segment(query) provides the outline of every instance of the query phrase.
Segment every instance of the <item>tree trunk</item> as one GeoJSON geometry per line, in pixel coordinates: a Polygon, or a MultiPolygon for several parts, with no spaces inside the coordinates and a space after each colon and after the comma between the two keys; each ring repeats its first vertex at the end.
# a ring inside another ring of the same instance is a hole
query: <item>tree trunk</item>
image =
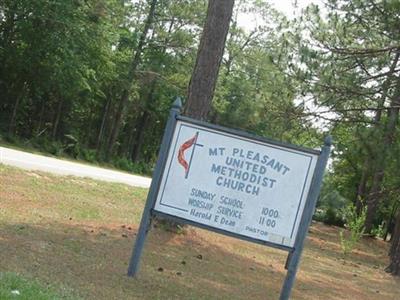
{"type": "Polygon", "coordinates": [[[397,79],[395,93],[391,101],[390,106],[388,110],[388,119],[382,143],[382,149],[378,159],[377,160],[378,164],[376,165],[378,166],[373,177],[372,184],[371,188],[366,201],[367,207],[367,213],[365,223],[365,232],[370,233],[373,227],[373,223],[381,196],[382,185],[384,177],[387,155],[388,151],[392,145],[394,140],[397,125],[399,116],[400,98],[400,79],[397,79]]]}
{"type": "Polygon", "coordinates": [[[211,103],[216,85],[219,69],[223,55],[225,44],[233,9],[234,0],[209,0],[208,5],[207,15],[198,51],[195,65],[189,85],[188,94],[185,110],[186,115],[202,120],[206,119],[211,107],[211,103]]]}
{"type": "Polygon", "coordinates": [[[83,143],[84,146],[85,144],[85,147],[89,148],[92,146],[91,139],[91,133],[93,125],[95,114],[93,111],[93,107],[91,107],[89,108],[88,117],[88,124],[85,129],[86,133],[84,134],[85,136],[83,143]]]}
{"type": "Polygon", "coordinates": [[[9,134],[11,135],[15,135],[16,127],[16,117],[20,101],[20,100],[22,97],[22,92],[21,94],[17,96],[13,109],[9,123],[9,134]]]}
{"type": "MultiPolygon", "coordinates": [[[[149,105],[153,103],[156,84],[157,80],[155,78],[151,84],[150,91],[146,101],[144,110],[142,114],[138,114],[134,127],[131,129],[128,142],[128,156],[131,160],[135,162],[139,160],[140,152],[142,146],[144,134],[148,121],[150,116],[147,111],[149,105]],[[144,114],[146,114],[145,119],[144,114]],[[143,118],[145,120],[143,123],[143,118]]],[[[173,16],[169,24],[167,34],[164,40],[164,44],[161,48],[160,55],[161,58],[166,52],[167,48],[175,22],[175,18],[173,16]]],[[[155,72],[160,72],[156,67],[155,72]]]]}
{"type": "Polygon", "coordinates": [[[44,121],[45,106],[46,102],[44,99],[42,99],[41,104],[40,112],[39,115],[39,119],[36,132],[39,133],[41,132],[41,129],[43,125],[44,121]]]}
{"type": "Polygon", "coordinates": [[[143,113],[142,111],[138,111],[133,125],[129,133],[129,137],[127,149],[127,157],[131,158],[135,146],[136,136],[137,127],[139,127],[139,124],[141,117],[143,113]]]}
{"type": "MultiPolygon", "coordinates": [[[[185,109],[185,115],[202,120],[206,119],[211,109],[211,104],[215,88],[219,70],[224,51],[226,39],[233,10],[234,0],[209,0],[208,4],[207,17],[205,22],[194,68],[191,79],[189,84],[188,93],[185,109]]],[[[171,231],[177,231],[179,224],[173,221],[165,220],[163,222],[171,231]]]]}
{"type": "Polygon", "coordinates": [[[366,158],[363,166],[361,178],[357,188],[356,201],[356,211],[358,215],[360,214],[362,209],[364,205],[366,189],[366,186],[370,171],[370,163],[366,158]]]}
{"type": "Polygon", "coordinates": [[[134,147],[133,147],[131,159],[135,162],[138,162],[140,158],[140,154],[141,148],[143,144],[145,129],[150,116],[148,112],[149,111],[144,111],[142,115],[138,124],[137,129],[135,133],[134,147]]]}
{"type": "Polygon", "coordinates": [[[390,258],[390,263],[388,267],[386,269],[387,272],[392,274],[395,275],[400,276],[400,213],[397,214],[397,215],[395,228],[392,240],[392,242],[389,254],[390,258]]]}
{"type": "Polygon", "coordinates": [[[104,109],[103,114],[102,121],[100,126],[99,131],[97,138],[96,145],[96,150],[99,151],[102,143],[103,136],[104,134],[106,121],[108,116],[109,110],[111,103],[111,97],[110,95],[107,99],[104,109]]]}
{"type": "Polygon", "coordinates": [[[385,233],[383,237],[383,240],[386,241],[389,234],[390,233],[392,239],[394,231],[393,221],[395,218],[397,211],[398,205],[399,204],[395,202],[393,205],[390,215],[388,220],[387,220],[385,233]]]}
{"type": "Polygon", "coordinates": [[[52,139],[54,139],[57,137],[58,129],[61,117],[63,104],[64,101],[63,98],[61,98],[58,103],[57,108],[56,115],[54,119],[52,133],[52,139]]]}
{"type": "MultiPolygon", "coordinates": [[[[370,150],[365,159],[361,177],[358,185],[356,197],[356,210],[357,214],[360,214],[363,207],[365,206],[367,182],[372,172],[372,168],[371,163],[376,158],[372,150],[370,150]]],[[[388,87],[387,86],[378,104],[377,110],[374,119],[374,124],[372,129],[373,133],[374,133],[380,129],[381,123],[382,109],[384,105],[386,98],[386,92],[388,87]]]]}
{"type": "Polygon", "coordinates": [[[132,88],[133,82],[137,68],[140,62],[142,52],[146,37],[154,17],[156,2],[157,4],[157,0],[152,0],[150,6],[149,14],[148,15],[135,52],[129,70],[127,78],[127,85],[123,91],[115,117],[114,125],[111,132],[108,144],[106,151],[106,160],[108,160],[112,152],[120,130],[122,124],[124,112],[126,108],[129,98],[130,93],[132,88]]]}
{"type": "MultiPolygon", "coordinates": [[[[398,61],[400,57],[400,52],[397,52],[390,67],[387,79],[385,81],[382,86],[382,96],[379,100],[376,113],[374,117],[374,122],[372,130],[375,132],[379,130],[381,126],[381,122],[382,112],[387,96],[388,91],[393,79],[392,77],[397,65],[398,61]]],[[[362,207],[365,205],[366,195],[366,188],[367,182],[371,174],[373,169],[371,165],[371,161],[375,161],[377,158],[370,154],[365,158],[364,165],[362,171],[362,175],[358,186],[356,198],[356,210],[358,215],[361,211],[362,207]]],[[[379,157],[380,155],[378,152],[377,154],[379,157]]],[[[379,169],[379,163],[378,165],[379,169]]]]}

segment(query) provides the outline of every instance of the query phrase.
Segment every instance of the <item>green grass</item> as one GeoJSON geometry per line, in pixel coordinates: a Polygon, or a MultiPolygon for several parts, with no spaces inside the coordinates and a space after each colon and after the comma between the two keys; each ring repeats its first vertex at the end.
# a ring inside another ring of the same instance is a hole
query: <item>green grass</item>
{"type": "Polygon", "coordinates": [[[28,280],[14,273],[5,272],[0,272],[0,299],[5,300],[12,300],[16,299],[23,300],[44,300],[67,299],[74,299],[72,296],[67,294],[69,292],[65,292],[64,294],[59,294],[50,287],[45,287],[37,282],[33,280],[28,280]]]}
{"type": "Polygon", "coordinates": [[[72,177],[59,177],[39,172],[30,172],[0,165],[0,170],[3,174],[1,184],[6,187],[4,195],[0,193],[0,199],[9,204],[7,210],[0,210],[0,220],[4,219],[11,220],[15,219],[19,220],[21,216],[21,211],[26,212],[24,208],[33,210],[23,214],[26,221],[33,223],[40,222],[44,219],[49,220],[81,222],[79,221],[100,221],[104,224],[110,222],[137,222],[141,214],[133,204],[138,203],[143,206],[148,189],[140,188],[134,188],[124,185],[72,177]],[[10,203],[11,197],[15,205],[10,203]]]}

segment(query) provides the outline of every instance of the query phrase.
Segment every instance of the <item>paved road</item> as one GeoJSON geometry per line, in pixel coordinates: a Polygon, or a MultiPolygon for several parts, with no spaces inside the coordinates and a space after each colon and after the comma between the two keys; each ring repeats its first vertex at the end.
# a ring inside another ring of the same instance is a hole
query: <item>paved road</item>
{"type": "Polygon", "coordinates": [[[87,177],[107,181],[124,183],[132,186],[141,187],[149,187],[151,182],[151,178],[144,177],[97,167],[90,166],[74,162],[38,155],[25,152],[2,147],[0,147],[0,163],[18,167],[29,170],[38,170],[63,175],[70,175],[82,177],[87,177]]]}

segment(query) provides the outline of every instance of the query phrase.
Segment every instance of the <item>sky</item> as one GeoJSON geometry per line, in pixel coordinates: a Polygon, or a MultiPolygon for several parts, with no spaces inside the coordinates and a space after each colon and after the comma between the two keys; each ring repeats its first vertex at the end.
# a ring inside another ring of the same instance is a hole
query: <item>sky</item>
{"type": "MultiPolygon", "coordinates": [[[[321,8],[323,0],[263,0],[268,3],[274,8],[284,14],[287,18],[292,19],[296,17],[300,14],[301,10],[305,8],[312,3],[320,6],[321,8]]],[[[259,21],[255,14],[244,14],[239,16],[238,21],[238,25],[250,31],[256,26],[259,21]]]]}
{"type": "Polygon", "coordinates": [[[306,7],[310,4],[312,3],[321,5],[321,0],[268,0],[269,3],[273,5],[276,9],[283,13],[289,18],[294,18],[296,14],[306,7]],[[295,8],[294,3],[296,3],[296,7],[295,8]]]}

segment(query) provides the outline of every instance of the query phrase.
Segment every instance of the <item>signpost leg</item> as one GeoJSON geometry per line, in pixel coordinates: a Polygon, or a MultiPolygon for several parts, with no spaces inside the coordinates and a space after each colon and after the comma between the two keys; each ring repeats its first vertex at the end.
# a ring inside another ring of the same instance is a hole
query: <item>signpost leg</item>
{"type": "Polygon", "coordinates": [[[297,237],[294,246],[294,251],[289,254],[287,262],[287,274],[281,291],[280,300],[288,300],[293,286],[301,255],[304,247],[304,243],[309,226],[310,225],[321,186],[324,172],[329,157],[332,139],[329,135],[324,142],[324,146],[318,159],[315,172],[305,206],[304,211],[304,215],[300,223],[297,237]]]}
{"type": "Polygon", "coordinates": [[[284,268],[285,268],[287,271],[290,264],[290,262],[292,258],[293,254],[293,250],[288,253],[288,254],[284,268]]]}
{"type": "Polygon", "coordinates": [[[153,175],[152,180],[145,207],[143,213],[136,239],[129,264],[128,271],[128,276],[132,277],[136,275],[139,269],[140,259],[144,245],[148,230],[149,230],[151,221],[151,210],[154,206],[156,199],[157,192],[162,176],[162,172],[167,156],[168,147],[173,136],[176,120],[176,118],[180,113],[182,106],[181,99],[177,97],[172,106],[167,123],[161,145],[158,158],[153,175]]]}

